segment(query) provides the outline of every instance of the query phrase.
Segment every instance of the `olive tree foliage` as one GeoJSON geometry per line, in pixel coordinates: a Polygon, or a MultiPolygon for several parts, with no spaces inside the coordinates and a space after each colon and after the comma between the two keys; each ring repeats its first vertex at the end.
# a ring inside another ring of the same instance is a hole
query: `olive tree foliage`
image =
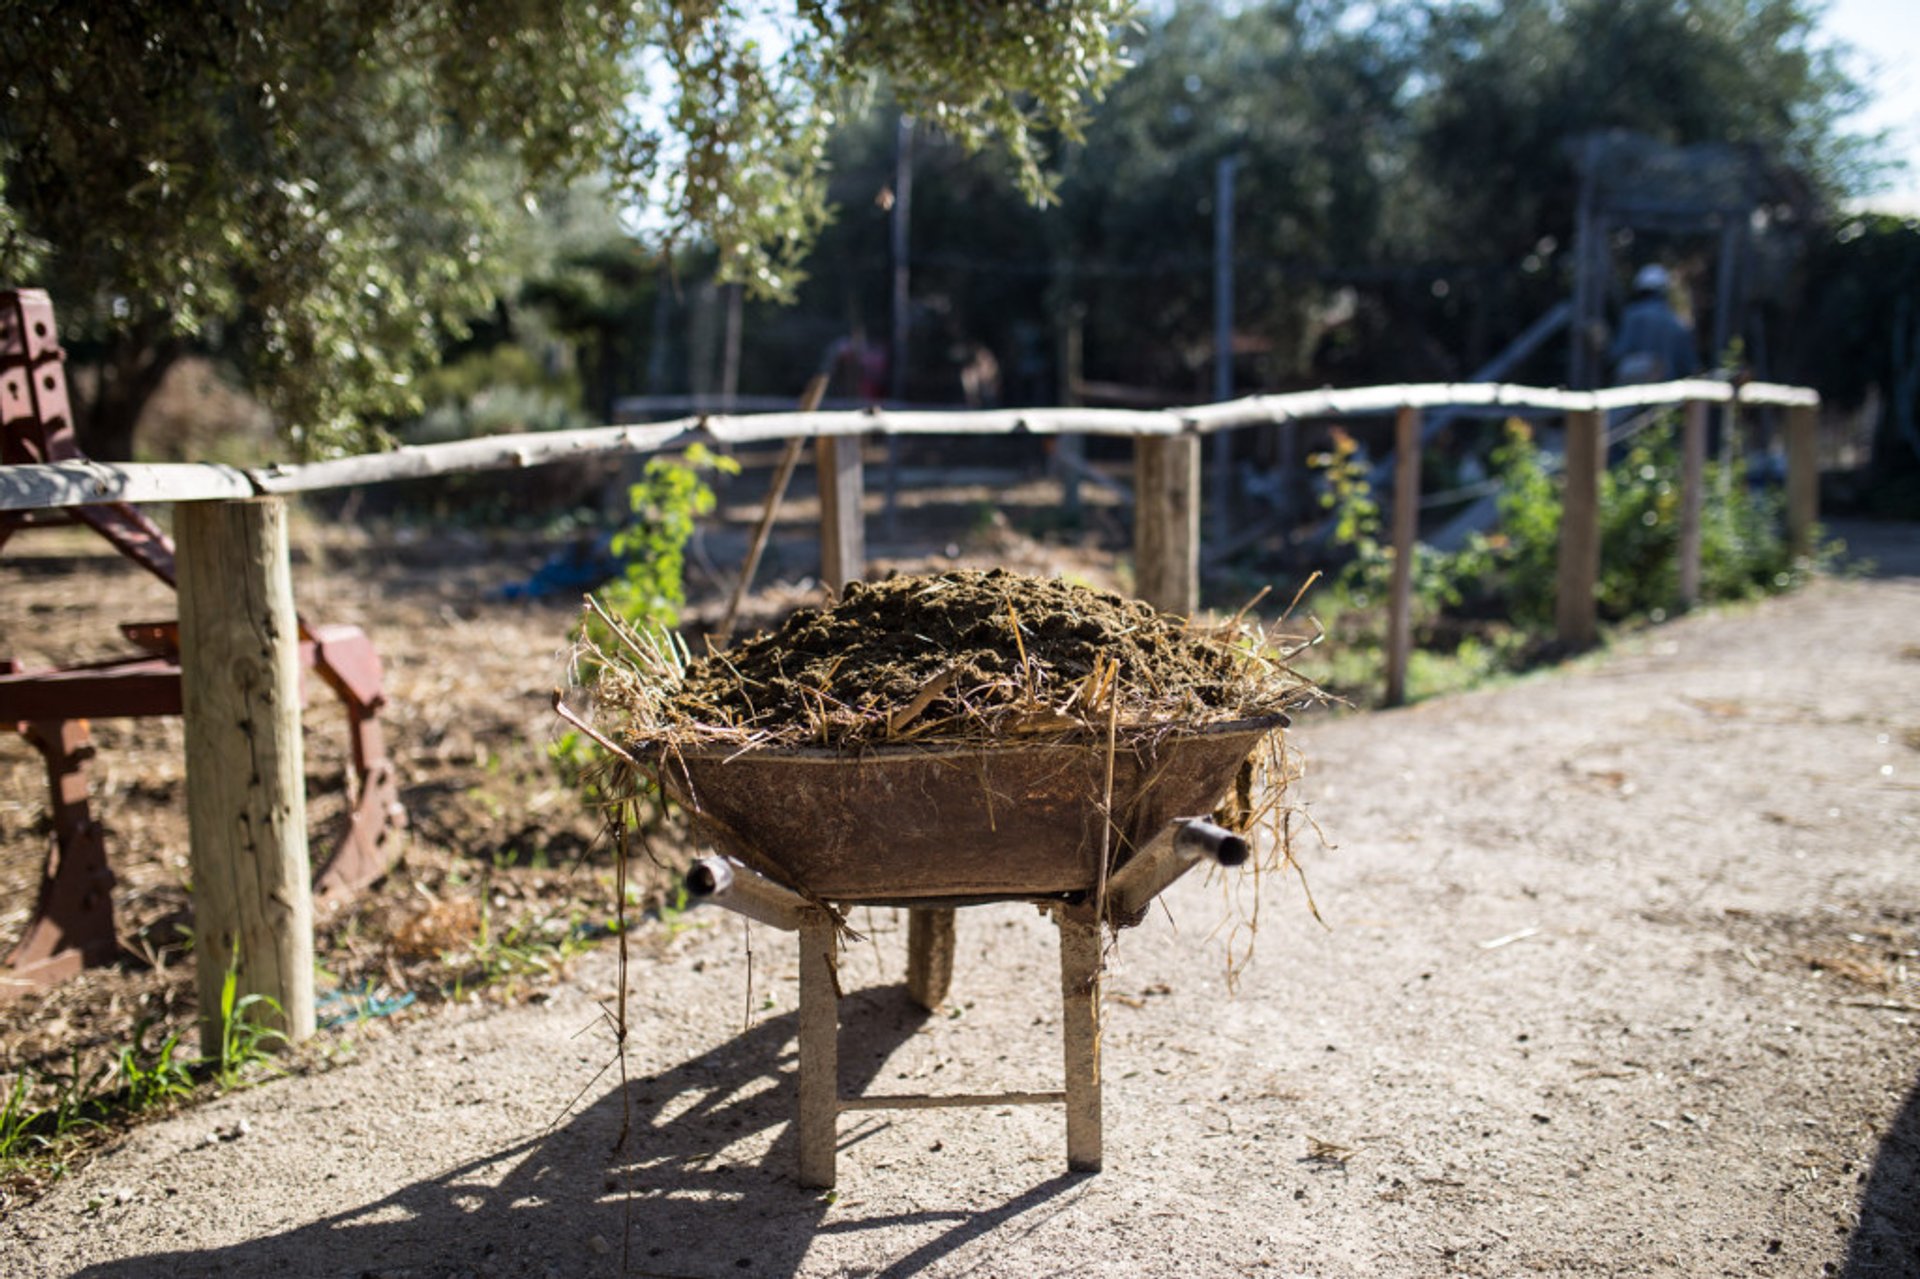
{"type": "Polygon", "coordinates": [[[1085,106],[1119,70],[1116,40],[1125,0],[980,5],[972,0],[407,0],[202,0],[189,4],[12,0],[0,29],[0,280],[50,288],[71,341],[98,369],[81,424],[87,445],[103,457],[130,456],[138,411],[173,361],[192,348],[219,351],[272,407],[296,451],[307,456],[367,444],[372,425],[415,407],[415,372],[529,269],[526,229],[542,193],[593,183],[657,243],[710,242],[726,275],[766,297],[791,294],[807,249],[828,217],[823,168],[828,133],[874,82],[889,80],[905,109],[975,147],[995,144],[1011,157],[1028,198],[1048,198],[1045,139],[1077,136],[1085,106]]]}
{"type": "Polygon", "coordinates": [[[1406,216],[1407,97],[1417,68],[1412,56],[1418,29],[1404,10],[1386,5],[1361,24],[1340,0],[1282,0],[1259,5],[1183,4],[1136,39],[1132,71],[1119,83],[1070,159],[1063,213],[1073,254],[1093,264],[1072,287],[1087,323],[1086,349],[1096,376],[1148,369],[1165,384],[1202,391],[1197,362],[1211,359],[1216,168],[1225,159],[1235,166],[1236,323],[1274,340],[1263,377],[1281,379],[1301,375],[1314,338],[1310,316],[1323,302],[1322,273],[1345,264],[1380,264],[1400,254],[1422,229],[1406,216]]]}
{"type": "Polygon", "coordinates": [[[1821,35],[1819,5],[1808,0],[1481,0],[1477,3],[1428,3],[1420,61],[1427,86],[1412,105],[1417,135],[1414,163],[1430,192],[1432,231],[1441,250],[1465,255],[1493,252],[1517,262],[1547,233],[1565,242],[1577,193],[1569,140],[1597,130],[1628,130],[1669,144],[1749,143],[1808,183],[1816,195],[1832,201],[1870,183],[1880,161],[1876,140],[1848,133],[1845,118],[1863,104],[1863,91],[1847,72],[1845,49],[1821,35]]]}

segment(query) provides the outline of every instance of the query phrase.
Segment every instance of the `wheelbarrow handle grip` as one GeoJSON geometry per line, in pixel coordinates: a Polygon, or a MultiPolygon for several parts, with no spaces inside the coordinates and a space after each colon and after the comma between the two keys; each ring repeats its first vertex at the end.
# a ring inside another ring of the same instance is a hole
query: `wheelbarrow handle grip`
{"type": "Polygon", "coordinates": [[[1107,917],[1114,927],[1126,927],[1140,922],[1152,900],[1203,858],[1224,867],[1241,866],[1251,854],[1246,839],[1202,818],[1177,818],[1114,872],[1107,885],[1107,917]]]}
{"type": "Polygon", "coordinates": [[[711,901],[746,917],[782,930],[797,931],[804,916],[810,908],[807,900],[733,860],[722,856],[712,856],[697,860],[690,869],[685,880],[689,895],[696,901],[711,901]]]}
{"type": "Polygon", "coordinates": [[[1239,866],[1250,858],[1250,850],[1246,840],[1241,836],[1203,819],[1188,819],[1180,825],[1174,840],[1176,850],[1191,861],[1204,857],[1224,867],[1239,866]]]}

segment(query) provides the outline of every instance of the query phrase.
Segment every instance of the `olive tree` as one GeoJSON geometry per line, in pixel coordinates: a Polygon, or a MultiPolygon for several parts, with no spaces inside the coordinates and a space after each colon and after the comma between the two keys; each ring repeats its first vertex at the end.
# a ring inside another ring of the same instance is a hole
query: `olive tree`
{"type": "Polygon", "coordinates": [[[1004,148],[1029,198],[1047,198],[1044,138],[1076,136],[1084,106],[1115,74],[1124,0],[979,5],[969,0],[330,0],[203,0],[191,5],[25,0],[0,27],[0,279],[50,288],[70,333],[98,370],[80,422],[87,447],[102,457],[129,457],[139,410],[174,360],[194,347],[219,350],[273,407],[294,449],[308,455],[366,443],[367,424],[412,407],[415,372],[526,268],[524,229],[543,191],[596,183],[640,232],[665,245],[698,237],[717,247],[724,275],[767,297],[788,294],[827,212],[822,171],[828,132],[873,82],[889,81],[904,110],[972,145],[1004,148]]]}

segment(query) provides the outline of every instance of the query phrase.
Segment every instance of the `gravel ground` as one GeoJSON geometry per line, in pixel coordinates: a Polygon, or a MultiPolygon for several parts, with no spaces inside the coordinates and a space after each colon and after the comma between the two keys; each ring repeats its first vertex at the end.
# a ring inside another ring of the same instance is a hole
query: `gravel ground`
{"type": "MultiPolygon", "coordinates": [[[[1192,879],[1111,954],[1105,1030],[1106,1171],[1067,1176],[1061,1119],[1053,1107],[844,1116],[838,1193],[822,1197],[791,1182],[796,967],[791,939],[699,912],[635,940],[628,1086],[622,1089],[603,1005],[614,997],[614,957],[599,952],[539,1005],[453,1009],[392,1035],[361,1034],[334,1068],[261,1086],[134,1132],[0,1226],[0,1270],[11,1276],[1166,1275],[1920,1275],[1920,579],[1896,554],[1880,579],[1824,582],[1791,598],[1683,619],[1563,671],[1390,714],[1313,718],[1295,734],[1312,767],[1300,795],[1337,848],[1306,851],[1322,929],[1292,884],[1265,883],[1256,962],[1228,992],[1221,888],[1192,879]]],[[[1051,928],[1028,907],[962,911],[953,1004],[924,1018],[904,998],[904,922],[886,911],[855,919],[872,937],[843,955],[842,1087],[969,1091],[1057,1086],[1059,1019],[1051,928]]]]}

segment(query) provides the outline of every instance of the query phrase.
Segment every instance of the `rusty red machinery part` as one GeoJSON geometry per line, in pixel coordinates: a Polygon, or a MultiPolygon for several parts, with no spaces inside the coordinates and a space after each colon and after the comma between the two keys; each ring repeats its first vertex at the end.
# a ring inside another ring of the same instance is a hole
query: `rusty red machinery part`
{"type": "MultiPolygon", "coordinates": [[[[88,964],[109,962],[119,951],[111,904],[112,876],[99,823],[92,817],[83,766],[94,753],[87,730],[89,719],[180,715],[182,700],[177,625],[165,622],[124,624],[121,631],[140,653],[123,658],[72,666],[30,669],[11,659],[0,659],[0,723],[24,734],[47,762],[54,833],[29,925],[0,968],[0,997],[64,980],[88,964]]],[[[393,835],[406,821],[377,715],[385,701],[380,660],[370,638],[356,626],[310,624],[300,621],[303,700],[310,670],[335,694],[347,712],[355,793],[347,828],[314,879],[322,901],[349,897],[385,874],[398,847],[393,835]]],[[[84,460],[73,434],[64,362],[50,301],[42,290],[0,290],[0,466],[84,460]]],[[[80,522],[96,530],[118,551],[171,586],[175,584],[173,546],[162,530],[130,504],[111,504],[56,511],[0,512],[0,549],[20,529],[80,522]]]]}

